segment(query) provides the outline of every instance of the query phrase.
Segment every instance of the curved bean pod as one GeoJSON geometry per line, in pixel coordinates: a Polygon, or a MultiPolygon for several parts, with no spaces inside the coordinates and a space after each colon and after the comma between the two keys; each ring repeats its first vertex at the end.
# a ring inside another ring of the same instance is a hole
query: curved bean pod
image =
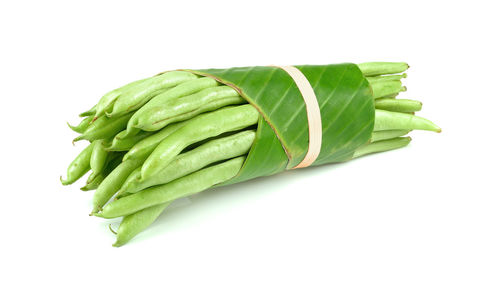
{"type": "Polygon", "coordinates": [[[90,141],[94,141],[100,139],[109,139],[113,138],[116,134],[125,129],[128,121],[133,113],[129,113],[120,117],[110,118],[106,117],[102,117],[98,118],[95,122],[91,124],[85,132],[81,135],[73,140],[74,142],[85,139],[90,141]]]}
{"type": "Polygon", "coordinates": [[[235,97],[226,98],[208,103],[208,104],[195,111],[181,115],[173,119],[171,124],[154,134],[141,141],[132,147],[126,155],[125,154],[124,160],[131,159],[141,159],[145,160],[153,151],[160,142],[175,131],[186,124],[191,119],[205,112],[213,111],[226,106],[245,103],[246,101],[239,96],[235,97]]]}
{"type": "MultiPolygon", "coordinates": [[[[127,138],[132,137],[138,134],[141,130],[137,128],[128,126],[128,123],[127,126],[122,135],[120,136],[123,138],[127,138]]],[[[130,123],[130,120],[129,121],[130,123]]]]}
{"type": "Polygon", "coordinates": [[[384,140],[368,144],[357,149],[354,154],[352,158],[356,158],[368,154],[380,152],[401,148],[407,145],[411,142],[411,137],[398,137],[392,139],[384,140]]]}
{"type": "Polygon", "coordinates": [[[199,116],[191,120],[184,126],[162,141],[145,161],[141,170],[142,179],[146,179],[158,173],[162,170],[185,148],[189,145],[205,139],[219,135],[226,132],[239,130],[257,123],[259,116],[258,112],[251,104],[227,108],[222,109],[199,116]]]}
{"type": "Polygon", "coordinates": [[[88,191],[97,189],[100,184],[104,179],[104,176],[101,174],[99,174],[95,176],[92,175],[90,176],[89,177],[85,185],[79,189],[83,191],[88,191]]]}
{"type": "Polygon", "coordinates": [[[105,206],[102,211],[94,215],[105,218],[114,218],[129,215],[149,207],[161,204],[194,194],[198,193],[215,185],[226,181],[234,177],[239,171],[246,157],[239,157],[198,171],[191,174],[175,180],[164,185],[156,186],[128,196],[112,202],[105,206]]]}
{"type": "Polygon", "coordinates": [[[361,70],[364,76],[376,76],[380,75],[389,74],[401,73],[405,71],[409,68],[409,64],[402,62],[367,62],[365,63],[358,64],[359,69],[361,70]]]}
{"type": "Polygon", "coordinates": [[[122,92],[120,96],[115,100],[111,113],[108,115],[109,117],[122,115],[140,108],[142,106],[161,91],[178,85],[184,82],[197,78],[197,76],[192,73],[184,71],[170,71],[145,80],[122,92]]]}
{"type": "Polygon", "coordinates": [[[144,161],[153,151],[161,141],[167,137],[186,124],[186,122],[180,122],[168,126],[156,133],[142,140],[135,145],[126,153],[124,157],[124,161],[129,160],[139,160],[144,161]]]}
{"type": "Polygon", "coordinates": [[[406,87],[402,86],[402,85],[401,81],[397,80],[392,80],[390,81],[383,81],[372,83],[371,86],[373,93],[373,98],[377,99],[378,98],[390,96],[406,90],[406,87]]]}
{"type": "Polygon", "coordinates": [[[142,131],[135,135],[132,136],[122,137],[128,132],[125,130],[116,135],[113,139],[110,145],[104,148],[108,151],[127,151],[129,150],[135,145],[142,140],[152,135],[152,134],[153,133],[149,132],[142,131]]]}
{"type": "Polygon", "coordinates": [[[168,202],[162,204],[150,207],[129,215],[125,216],[121,222],[119,227],[117,231],[116,242],[112,245],[115,247],[120,247],[126,243],[138,234],[143,231],[157,219],[160,215],[172,202],[168,202]]]}
{"type": "Polygon", "coordinates": [[[400,112],[411,112],[420,111],[422,107],[422,103],[419,101],[407,99],[399,99],[385,98],[375,99],[375,108],[389,111],[400,112]]]}
{"type": "Polygon", "coordinates": [[[96,177],[100,175],[101,174],[94,174],[92,171],[87,178],[86,183],[87,184],[91,183],[96,177]]]}
{"type": "Polygon", "coordinates": [[[89,127],[93,118],[93,116],[92,115],[84,118],[78,125],[74,126],[68,123],[66,124],[70,127],[69,128],[76,132],[81,134],[82,133],[89,127]]]}
{"type": "Polygon", "coordinates": [[[79,155],[72,161],[67,170],[67,177],[64,181],[61,175],[60,179],[63,185],[68,185],[73,183],[83,176],[86,173],[90,170],[90,160],[94,144],[90,143],[85,149],[81,151],[79,155]]]}
{"type": "Polygon", "coordinates": [[[106,159],[108,159],[104,168],[100,174],[96,175],[93,172],[88,178],[85,186],[80,189],[83,191],[85,191],[97,189],[100,184],[109,173],[111,173],[121,162],[123,155],[122,153],[111,153],[109,157],[106,159]]]}
{"type": "Polygon", "coordinates": [[[248,145],[249,150],[255,138],[247,139],[252,133],[246,134],[254,131],[250,130],[234,134],[227,132],[220,135],[213,139],[210,138],[193,144],[184,149],[186,152],[176,156],[172,162],[163,170],[151,178],[144,180],[141,179],[141,166],[131,173],[115,196],[115,200],[148,187],[159,184],[163,184],[188,174],[204,167],[211,163],[226,159],[233,158],[244,154],[248,151],[238,153],[238,151],[245,150],[245,145],[248,145]],[[237,134],[241,139],[234,138],[237,134]]]}
{"type": "Polygon", "coordinates": [[[134,127],[138,125],[140,120],[146,119],[152,114],[152,110],[158,109],[158,107],[165,107],[169,101],[192,94],[204,89],[217,86],[218,82],[212,78],[206,77],[202,77],[196,79],[187,81],[181,84],[158,95],[149,102],[139,109],[134,115],[129,122],[128,126],[127,126],[129,130],[134,127]]]}
{"type": "Polygon", "coordinates": [[[391,75],[375,76],[371,77],[366,77],[366,78],[370,84],[377,82],[384,81],[396,80],[400,80],[407,77],[407,74],[405,73],[401,74],[391,75]]]}
{"type": "Polygon", "coordinates": [[[121,163],[102,181],[102,182],[97,189],[93,197],[93,209],[91,215],[99,211],[109,200],[118,190],[131,172],[142,164],[140,161],[128,160],[121,163]]]}
{"type": "Polygon", "coordinates": [[[134,127],[149,131],[155,131],[164,127],[170,123],[172,119],[180,115],[194,111],[211,102],[230,97],[240,97],[238,93],[232,88],[228,86],[219,86],[217,87],[212,87],[204,89],[196,93],[166,102],[164,104],[153,107],[146,111],[149,113],[139,115],[135,120],[134,127]]]}
{"type": "Polygon", "coordinates": [[[94,141],[94,144],[90,160],[90,167],[93,172],[93,174],[97,175],[101,173],[107,161],[108,153],[105,149],[105,147],[104,140],[100,139],[102,140],[98,140],[94,141]]]}
{"type": "Polygon", "coordinates": [[[237,133],[223,138],[212,140],[189,151],[179,155],[164,169],[150,178],[141,180],[141,172],[140,168],[136,169],[127,179],[120,190],[120,192],[135,193],[149,187],[156,185],[164,184],[199,170],[210,164],[220,161],[237,157],[246,154],[250,149],[255,138],[255,130],[250,130],[237,133]]]}
{"type": "Polygon", "coordinates": [[[371,137],[370,142],[376,142],[382,140],[390,139],[398,137],[403,136],[412,131],[410,130],[385,130],[381,131],[375,131],[373,132],[371,137]]]}
{"type": "Polygon", "coordinates": [[[441,128],[436,125],[430,121],[424,118],[410,114],[404,113],[395,112],[391,112],[383,110],[375,109],[375,118],[374,131],[389,130],[426,130],[430,131],[441,132],[441,128]]]}
{"type": "MultiPolygon", "coordinates": [[[[217,100],[210,102],[196,110],[183,114],[174,117],[170,119],[167,123],[172,124],[183,121],[189,120],[203,113],[213,111],[223,107],[247,103],[243,98],[238,95],[234,97],[229,97],[217,100]]],[[[140,129],[127,127],[127,134],[126,132],[127,137],[134,135],[141,131],[140,129]]]]}
{"type": "Polygon", "coordinates": [[[150,78],[145,78],[147,79],[143,79],[135,81],[134,81],[123,86],[113,90],[107,93],[103,96],[101,98],[98,102],[95,107],[96,107],[95,119],[102,116],[108,111],[111,109],[114,103],[123,92],[134,87],[136,85],[150,78]]]}
{"type": "Polygon", "coordinates": [[[203,106],[198,109],[194,110],[190,112],[173,117],[167,121],[166,120],[167,125],[163,122],[162,126],[166,126],[170,123],[176,123],[176,122],[189,120],[203,113],[213,111],[223,107],[234,105],[248,103],[242,97],[238,96],[234,96],[212,101],[203,106]]]}
{"type": "Polygon", "coordinates": [[[94,116],[96,113],[96,106],[95,104],[92,108],[86,111],[79,114],[79,117],[81,117],[94,116]]]}

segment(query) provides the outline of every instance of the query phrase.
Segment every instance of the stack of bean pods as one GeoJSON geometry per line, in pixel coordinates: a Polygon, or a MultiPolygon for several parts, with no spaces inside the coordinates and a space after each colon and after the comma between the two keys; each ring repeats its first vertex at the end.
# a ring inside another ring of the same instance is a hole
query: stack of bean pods
{"type": "MultiPolygon", "coordinates": [[[[230,179],[238,173],[254,141],[259,113],[254,107],[246,102],[233,88],[221,84],[209,77],[204,77],[185,71],[172,71],[131,83],[105,94],[93,108],[81,114],[82,122],[69,128],[80,134],[74,141],[85,140],[91,142],[68,167],[66,179],[60,178],[64,185],[72,184],[91,170],[82,191],[94,190],[92,215],[107,218],[124,217],[116,233],[117,239],[114,246],[121,246],[150,225],[174,200],[200,192],[230,179]]],[[[406,146],[411,141],[410,137],[403,137],[412,130],[426,130],[439,132],[440,128],[428,120],[414,115],[422,106],[420,101],[395,98],[399,93],[407,90],[400,81],[407,76],[404,72],[408,67],[406,63],[373,63],[357,65],[371,85],[375,106],[375,126],[370,142],[355,151],[353,158],[372,153],[390,150],[406,146]]]]}

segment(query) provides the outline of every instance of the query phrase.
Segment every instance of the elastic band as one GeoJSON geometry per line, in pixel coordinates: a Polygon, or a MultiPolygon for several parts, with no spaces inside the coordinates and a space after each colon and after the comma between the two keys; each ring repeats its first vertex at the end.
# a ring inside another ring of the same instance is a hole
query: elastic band
{"type": "Polygon", "coordinates": [[[292,169],[308,167],[316,160],[320,153],[322,141],[322,126],[320,110],[316,96],[312,87],[307,79],[300,70],[292,66],[274,66],[283,70],[289,74],[296,84],[304,100],[306,109],[309,131],[309,144],[307,153],[302,161],[292,169]]]}

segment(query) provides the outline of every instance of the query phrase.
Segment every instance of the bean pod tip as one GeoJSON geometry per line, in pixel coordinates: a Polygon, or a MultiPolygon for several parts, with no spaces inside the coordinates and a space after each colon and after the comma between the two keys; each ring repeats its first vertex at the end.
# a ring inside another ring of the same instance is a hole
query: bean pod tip
{"type": "Polygon", "coordinates": [[[60,177],[60,181],[62,185],[67,186],[65,185],[69,185],[72,183],[67,180],[64,180],[62,174],[60,177]]]}

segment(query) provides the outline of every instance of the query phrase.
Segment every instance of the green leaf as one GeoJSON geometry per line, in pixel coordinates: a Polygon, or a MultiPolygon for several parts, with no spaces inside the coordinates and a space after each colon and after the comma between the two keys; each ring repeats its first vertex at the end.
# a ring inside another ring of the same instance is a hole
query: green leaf
{"type": "MultiPolygon", "coordinates": [[[[192,71],[201,75],[210,76],[225,84],[234,88],[251,104],[258,109],[261,115],[258,126],[256,138],[244,165],[237,176],[227,183],[233,183],[280,172],[292,168],[302,161],[307,152],[309,139],[307,117],[304,101],[294,81],[284,70],[274,67],[244,67],[225,69],[212,69],[192,71]]],[[[296,66],[309,81],[315,92],[321,112],[323,136],[321,151],[314,165],[343,161],[349,159],[357,148],[368,142],[373,130],[374,120],[374,104],[371,90],[367,81],[355,63],[328,65],[308,65],[296,66]]]]}

